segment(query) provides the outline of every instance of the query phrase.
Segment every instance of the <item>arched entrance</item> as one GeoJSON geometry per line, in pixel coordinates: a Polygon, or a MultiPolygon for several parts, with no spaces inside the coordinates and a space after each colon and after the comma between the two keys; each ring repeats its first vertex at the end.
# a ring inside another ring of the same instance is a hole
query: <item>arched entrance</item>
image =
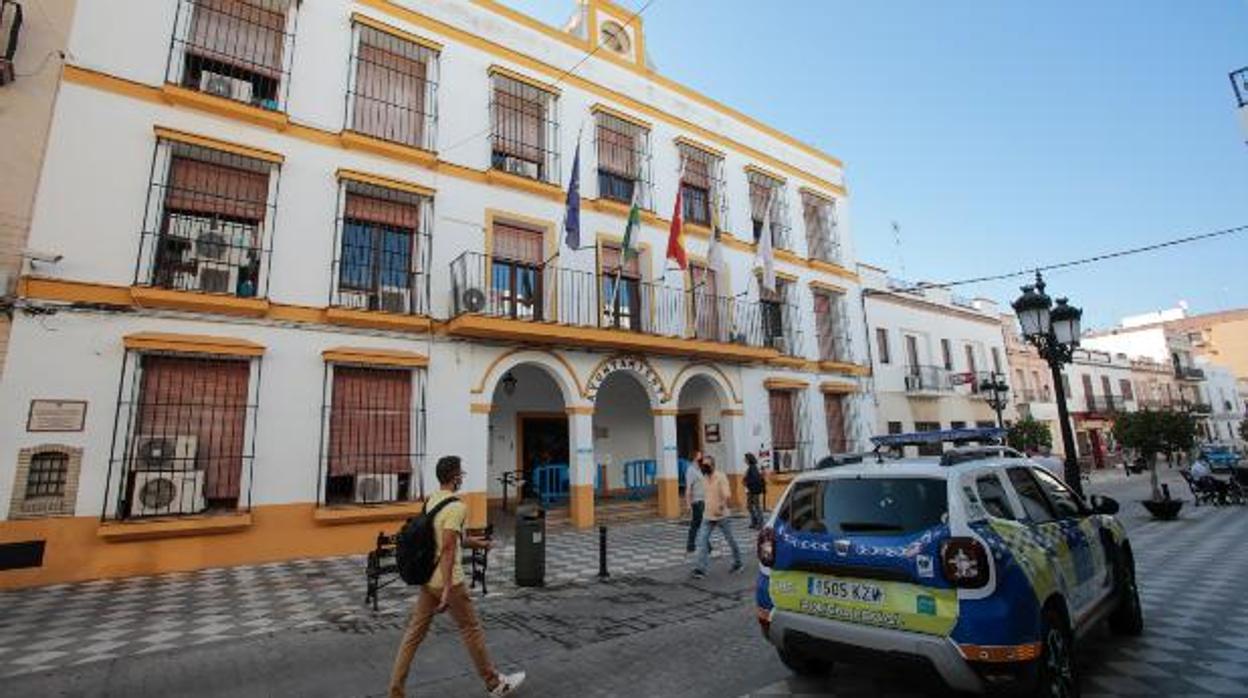
{"type": "Polygon", "coordinates": [[[657,485],[660,454],[656,451],[655,426],[652,398],[647,389],[631,371],[621,370],[608,374],[597,388],[593,418],[594,453],[598,470],[594,489],[599,498],[610,497],[615,499],[648,500],[654,498],[657,485]]]}
{"type": "Polygon", "coordinates": [[[673,386],[676,393],[676,438],[678,454],[682,468],[694,451],[700,451],[713,457],[718,469],[728,475],[733,487],[735,501],[743,501],[740,482],[743,469],[743,453],[739,453],[736,441],[736,424],[742,412],[734,406],[732,389],[722,374],[703,366],[695,366],[694,369],[683,374],[684,379],[673,386]]]}
{"type": "MultiPolygon", "coordinates": [[[[517,497],[517,481],[523,481],[522,493],[530,498],[538,495],[534,470],[543,466],[570,466],[571,460],[567,403],[560,384],[551,374],[550,369],[538,363],[522,362],[508,368],[500,374],[493,390],[489,418],[487,454],[488,466],[488,494],[491,504],[496,507],[502,505],[505,489],[507,509],[513,510],[517,497]],[[504,477],[509,480],[505,487],[504,477]]],[[[551,469],[545,468],[539,473],[545,476],[551,469]]]]}

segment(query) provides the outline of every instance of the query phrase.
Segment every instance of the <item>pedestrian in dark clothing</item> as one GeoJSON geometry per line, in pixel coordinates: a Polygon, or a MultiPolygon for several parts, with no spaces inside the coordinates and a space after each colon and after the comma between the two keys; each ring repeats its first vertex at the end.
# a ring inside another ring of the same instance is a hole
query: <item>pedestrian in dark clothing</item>
{"type": "Polygon", "coordinates": [[[751,521],[750,528],[756,530],[761,528],[763,523],[763,515],[762,502],[766,486],[765,480],[758,466],[757,458],[753,454],[746,452],[745,457],[747,469],[744,479],[747,495],[747,505],[751,521]]]}

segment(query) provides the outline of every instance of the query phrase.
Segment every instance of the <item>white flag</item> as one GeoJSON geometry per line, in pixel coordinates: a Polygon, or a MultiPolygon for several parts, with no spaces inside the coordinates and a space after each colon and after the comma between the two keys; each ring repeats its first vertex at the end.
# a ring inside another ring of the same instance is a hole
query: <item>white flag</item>
{"type": "Polygon", "coordinates": [[[757,247],[756,256],[757,263],[761,263],[763,271],[762,276],[762,286],[769,292],[776,292],[776,279],[772,246],[771,219],[771,210],[772,198],[768,197],[764,213],[760,235],[757,247]]]}
{"type": "Polygon", "coordinates": [[[722,274],[724,262],[722,249],[721,228],[718,213],[718,206],[713,202],[711,203],[710,220],[711,230],[707,255],[707,266],[717,274],[722,274]]]}

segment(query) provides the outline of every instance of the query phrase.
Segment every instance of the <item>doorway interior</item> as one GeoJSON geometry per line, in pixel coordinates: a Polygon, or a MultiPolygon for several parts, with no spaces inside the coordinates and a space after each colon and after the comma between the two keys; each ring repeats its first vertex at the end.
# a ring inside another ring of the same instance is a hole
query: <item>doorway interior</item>
{"type": "Polygon", "coordinates": [[[517,415],[518,425],[517,432],[520,436],[520,443],[517,452],[517,470],[524,483],[523,493],[525,498],[535,498],[537,493],[532,488],[532,469],[537,465],[559,463],[570,464],[568,420],[566,414],[552,413],[522,413],[517,415]]]}

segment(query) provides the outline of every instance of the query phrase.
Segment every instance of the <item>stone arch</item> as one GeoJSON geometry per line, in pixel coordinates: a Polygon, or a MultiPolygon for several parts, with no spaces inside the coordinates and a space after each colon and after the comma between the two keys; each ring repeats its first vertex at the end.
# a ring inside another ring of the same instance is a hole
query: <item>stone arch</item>
{"type": "Polygon", "coordinates": [[[733,405],[741,404],[742,400],[729,377],[718,367],[713,364],[701,362],[687,364],[681,368],[672,381],[670,400],[679,401],[681,392],[691,379],[701,376],[708,380],[714,388],[722,404],[727,408],[733,405]]]}
{"type": "Polygon", "coordinates": [[[661,375],[644,357],[633,355],[615,355],[602,360],[597,364],[587,377],[583,393],[584,397],[591,402],[596,402],[598,391],[609,377],[617,373],[625,373],[639,384],[649,397],[651,409],[657,409],[673,397],[661,375]]]}
{"type": "Polygon", "coordinates": [[[583,395],[583,389],[570,363],[563,357],[551,351],[517,348],[505,352],[496,358],[485,371],[478,383],[472,390],[473,393],[492,397],[499,382],[510,370],[520,365],[529,365],[537,367],[544,371],[559,387],[565,406],[574,406],[581,402],[583,395]]]}

